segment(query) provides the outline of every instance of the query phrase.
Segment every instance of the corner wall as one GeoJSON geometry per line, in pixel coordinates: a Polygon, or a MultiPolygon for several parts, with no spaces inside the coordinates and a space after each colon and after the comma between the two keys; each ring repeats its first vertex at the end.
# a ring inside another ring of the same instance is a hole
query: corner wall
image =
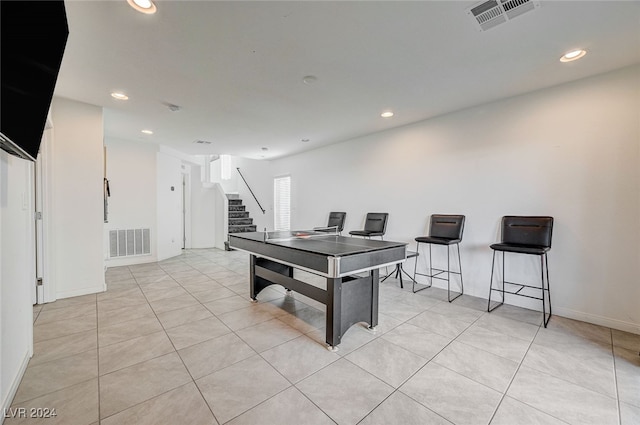
{"type": "Polygon", "coordinates": [[[181,222],[182,211],[181,207],[182,185],[181,159],[163,152],[157,152],[157,210],[157,260],[161,261],[168,258],[182,254],[182,235],[181,222]]]}
{"type": "MultiPolygon", "coordinates": [[[[292,228],[308,228],[326,223],[329,211],[347,211],[345,230],[361,229],[367,212],[390,212],[386,239],[410,242],[410,249],[415,249],[414,236],[426,234],[430,213],[466,214],[467,220],[461,249],[466,293],[484,298],[488,296],[492,252],[487,246],[498,240],[500,219],[504,215],[550,215],[555,217],[553,247],[549,255],[552,302],[555,314],[634,332],[640,334],[640,287],[637,282],[640,270],[640,67],[636,65],[606,74],[457,112],[418,123],[274,161],[262,181],[284,174],[292,175],[292,228]]],[[[534,258],[513,258],[507,271],[508,279],[535,276],[536,264],[534,258]]],[[[539,302],[530,303],[512,296],[506,302],[538,308],[539,302]]]]}
{"type": "Polygon", "coordinates": [[[107,177],[110,183],[111,196],[108,200],[109,205],[108,223],[104,223],[105,233],[105,255],[107,267],[136,264],[143,262],[154,262],[157,258],[157,218],[156,209],[157,173],[156,158],[158,149],[156,145],[111,139],[105,139],[106,151],[107,177]],[[117,258],[109,258],[109,243],[108,236],[110,230],[149,228],[151,240],[151,255],[117,258]]]}
{"type": "Polygon", "coordinates": [[[35,249],[34,220],[33,163],[14,157],[0,150],[0,409],[8,408],[16,391],[33,351],[33,322],[32,293],[35,287],[35,249]]]}
{"type": "Polygon", "coordinates": [[[103,230],[103,137],[102,108],[84,103],[62,98],[54,98],[52,104],[53,137],[51,175],[46,177],[53,179],[51,199],[53,206],[51,227],[52,231],[51,239],[55,266],[54,278],[57,298],[62,298],[104,291],[103,230]]]}
{"type": "Polygon", "coordinates": [[[191,187],[191,248],[209,248],[217,246],[216,241],[220,238],[219,231],[224,230],[216,225],[216,211],[224,211],[217,194],[218,189],[213,183],[203,184],[201,180],[201,167],[197,166],[192,166],[190,175],[191,187]]]}

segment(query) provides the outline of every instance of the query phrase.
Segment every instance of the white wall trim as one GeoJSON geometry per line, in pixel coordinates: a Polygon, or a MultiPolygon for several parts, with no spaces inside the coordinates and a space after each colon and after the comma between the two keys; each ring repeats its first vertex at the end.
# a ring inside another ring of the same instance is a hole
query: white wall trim
{"type": "MultiPolygon", "coordinates": [[[[636,334],[640,334],[640,325],[625,321],[609,318],[603,316],[595,315],[566,308],[552,307],[552,314],[558,316],[590,323],[610,328],[628,332],[636,334]]],[[[552,316],[551,320],[553,320],[552,316]]]]}
{"type": "Polygon", "coordinates": [[[55,221],[53,190],[55,186],[54,161],[53,152],[54,148],[55,130],[52,122],[49,117],[47,121],[51,125],[50,129],[45,130],[43,139],[40,148],[40,152],[38,159],[41,163],[42,176],[39,177],[42,184],[42,240],[43,244],[42,251],[43,255],[42,262],[43,269],[42,273],[43,283],[43,302],[46,303],[56,301],[56,289],[57,285],[56,274],[56,265],[53,245],[54,239],[54,230],[52,225],[55,221]]]}
{"type": "Polygon", "coordinates": [[[67,291],[57,292],[57,298],[60,299],[85,295],[103,292],[106,291],[106,284],[103,284],[90,287],[82,288],[67,291]]]}
{"type": "MultiPolygon", "coordinates": [[[[25,353],[19,368],[16,373],[12,380],[5,398],[2,402],[2,413],[6,412],[9,409],[27,368],[29,361],[33,354],[33,346],[31,345],[28,351],[25,353]]],[[[3,413],[0,417],[0,425],[4,422],[5,416],[3,413]]]]}
{"type": "Polygon", "coordinates": [[[192,199],[191,166],[187,163],[182,163],[183,168],[181,172],[184,183],[183,189],[184,205],[183,203],[184,213],[184,245],[185,249],[192,249],[192,206],[191,208],[192,199]]]}
{"type": "Polygon", "coordinates": [[[109,268],[134,265],[140,264],[144,264],[157,262],[156,256],[150,254],[148,255],[142,255],[126,257],[105,258],[105,270],[109,268]]]}

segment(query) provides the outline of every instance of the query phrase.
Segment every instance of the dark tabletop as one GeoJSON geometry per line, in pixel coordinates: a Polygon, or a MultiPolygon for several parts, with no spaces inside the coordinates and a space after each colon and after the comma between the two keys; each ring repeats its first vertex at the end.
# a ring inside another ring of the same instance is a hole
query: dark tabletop
{"type": "Polygon", "coordinates": [[[264,243],[286,247],[311,253],[337,257],[378,251],[390,248],[405,246],[407,243],[385,241],[332,235],[308,238],[299,238],[288,240],[269,240],[265,241],[265,232],[247,232],[231,234],[230,236],[264,243]]]}

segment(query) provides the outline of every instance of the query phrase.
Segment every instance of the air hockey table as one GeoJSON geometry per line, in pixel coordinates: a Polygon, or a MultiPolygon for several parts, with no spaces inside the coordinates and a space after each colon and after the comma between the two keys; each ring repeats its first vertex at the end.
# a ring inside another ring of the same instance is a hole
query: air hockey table
{"type": "Polygon", "coordinates": [[[250,232],[229,234],[229,247],[250,253],[250,297],[255,300],[258,293],[272,284],[277,284],[324,304],[326,308],[326,342],[331,350],[336,351],[345,332],[355,323],[366,322],[374,330],[378,323],[378,300],[379,268],[398,264],[406,260],[406,243],[347,237],[315,231],[281,231],[279,232],[250,232]],[[326,281],[326,290],[306,282],[294,278],[294,269],[302,270],[324,277],[326,281]]]}

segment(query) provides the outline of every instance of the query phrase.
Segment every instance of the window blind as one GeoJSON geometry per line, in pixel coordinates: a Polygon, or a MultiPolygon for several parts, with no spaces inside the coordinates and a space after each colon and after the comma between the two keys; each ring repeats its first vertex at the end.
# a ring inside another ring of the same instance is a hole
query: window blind
{"type": "Polygon", "coordinates": [[[290,176],[274,177],[274,227],[276,231],[283,230],[290,230],[290,217],[291,193],[290,188],[291,184],[291,180],[290,176]]]}

